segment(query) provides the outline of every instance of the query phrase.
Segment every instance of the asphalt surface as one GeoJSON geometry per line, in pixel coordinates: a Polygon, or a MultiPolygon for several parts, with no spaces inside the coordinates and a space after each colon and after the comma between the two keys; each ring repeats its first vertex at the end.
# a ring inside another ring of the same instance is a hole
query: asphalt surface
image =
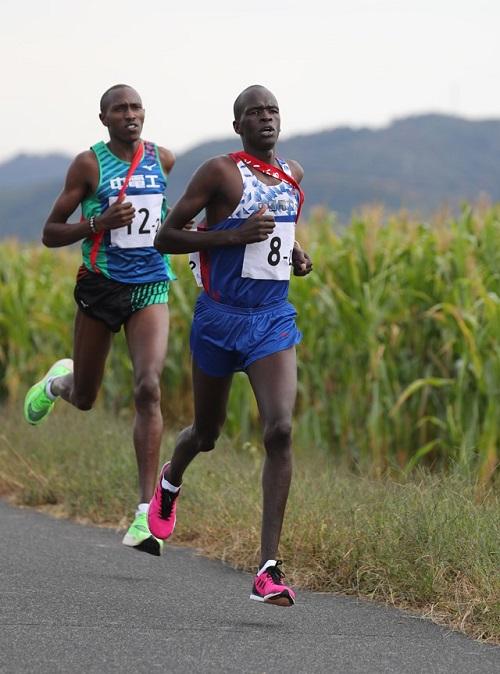
{"type": "Polygon", "coordinates": [[[0,501],[0,673],[111,672],[229,672],[263,674],[279,672],[390,673],[467,674],[500,672],[500,648],[481,644],[424,620],[394,609],[351,598],[302,591],[294,608],[280,608],[249,601],[251,576],[196,555],[193,551],[169,545],[161,559],[124,547],[119,532],[62,521],[28,509],[13,508],[0,501]]]}

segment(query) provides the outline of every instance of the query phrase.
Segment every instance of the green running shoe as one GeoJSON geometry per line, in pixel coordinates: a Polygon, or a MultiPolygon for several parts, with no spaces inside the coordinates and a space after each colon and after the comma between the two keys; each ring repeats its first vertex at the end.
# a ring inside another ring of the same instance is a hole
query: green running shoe
{"type": "Polygon", "coordinates": [[[163,549],[163,542],[152,535],[147,524],[147,513],[138,513],[121,542],[125,545],[156,556],[160,556],[163,549]]]}
{"type": "Polygon", "coordinates": [[[47,417],[54,407],[55,401],[50,399],[45,392],[47,381],[48,379],[66,375],[73,372],[73,359],[65,358],[54,363],[42,379],[30,388],[25,398],[24,405],[24,415],[27,422],[33,425],[38,425],[47,417]]]}

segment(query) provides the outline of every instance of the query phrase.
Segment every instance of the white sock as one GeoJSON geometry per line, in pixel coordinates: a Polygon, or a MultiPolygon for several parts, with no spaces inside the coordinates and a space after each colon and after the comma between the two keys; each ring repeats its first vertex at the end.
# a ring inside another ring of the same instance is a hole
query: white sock
{"type": "Polygon", "coordinates": [[[173,493],[177,493],[180,489],[180,486],[174,486],[163,477],[161,481],[161,484],[162,488],[167,490],[173,493]]]}
{"type": "Polygon", "coordinates": [[[138,515],[142,513],[143,513],[147,514],[149,506],[149,503],[139,503],[137,507],[135,515],[137,516],[138,515]]]}
{"type": "Polygon", "coordinates": [[[276,560],[268,560],[259,570],[257,574],[258,575],[259,575],[269,567],[274,566],[276,566],[277,563],[276,560]]]}
{"type": "Polygon", "coordinates": [[[47,380],[45,387],[45,392],[48,398],[52,401],[56,400],[59,396],[54,394],[51,389],[51,385],[55,377],[52,377],[47,380]]]}

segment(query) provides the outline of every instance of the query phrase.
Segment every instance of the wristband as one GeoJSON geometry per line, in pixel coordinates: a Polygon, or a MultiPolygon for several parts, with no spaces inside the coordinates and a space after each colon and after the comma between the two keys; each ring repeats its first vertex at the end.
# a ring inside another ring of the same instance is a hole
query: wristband
{"type": "Polygon", "coordinates": [[[93,234],[97,234],[97,230],[95,226],[96,215],[92,215],[89,219],[89,226],[92,233],[93,234]]]}

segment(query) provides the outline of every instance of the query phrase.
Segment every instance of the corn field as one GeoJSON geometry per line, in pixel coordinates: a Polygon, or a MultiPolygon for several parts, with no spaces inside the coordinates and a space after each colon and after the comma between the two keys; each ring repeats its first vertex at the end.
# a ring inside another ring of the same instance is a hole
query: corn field
{"type": "MultiPolygon", "coordinates": [[[[313,259],[314,271],[310,276],[291,280],[291,300],[298,309],[298,322],[305,338],[298,348],[299,386],[295,426],[295,444],[299,450],[317,448],[345,459],[351,466],[368,465],[378,474],[394,466],[409,473],[419,463],[434,466],[457,466],[487,483],[493,476],[498,462],[500,403],[500,208],[474,210],[464,206],[461,216],[423,224],[404,215],[386,217],[375,209],[354,217],[349,226],[340,232],[332,215],[317,210],[298,231],[298,237],[313,259]]],[[[74,250],[51,250],[6,241],[0,244],[0,396],[6,405],[19,405],[28,386],[38,379],[55,359],[70,355],[75,306],[72,295],[79,254],[74,250]]],[[[176,427],[189,420],[191,410],[189,326],[197,291],[184,255],[173,259],[178,281],[172,284],[170,299],[171,325],[169,352],[163,377],[163,403],[167,422],[176,427]]],[[[121,334],[115,338],[100,399],[116,413],[132,407],[132,376],[125,342],[121,334]]],[[[257,409],[244,375],[235,376],[225,431],[238,443],[253,442],[258,435],[257,409]]]]}

